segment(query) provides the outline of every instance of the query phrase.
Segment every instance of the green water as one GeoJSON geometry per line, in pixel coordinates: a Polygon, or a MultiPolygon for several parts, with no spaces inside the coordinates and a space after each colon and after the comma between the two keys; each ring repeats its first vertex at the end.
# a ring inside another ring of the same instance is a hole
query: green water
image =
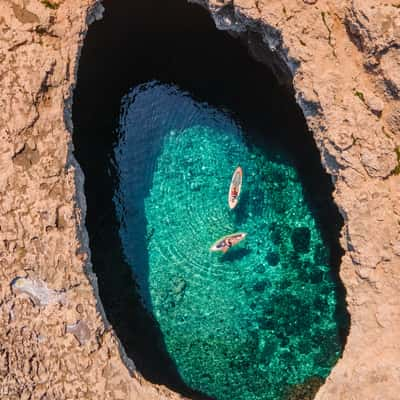
{"type": "Polygon", "coordinates": [[[257,146],[235,119],[227,112],[196,101],[175,87],[152,82],[135,88],[124,98],[121,113],[118,143],[115,148],[115,158],[119,176],[118,190],[115,199],[124,254],[131,267],[146,306],[158,322],[168,351],[184,381],[191,387],[221,400],[283,399],[292,385],[300,384],[313,377],[326,377],[339,356],[341,348],[336,317],[336,285],[329,272],[329,251],[304,195],[304,190],[293,163],[285,152],[275,145],[257,146]],[[229,211],[227,196],[231,175],[238,164],[244,169],[243,188],[238,208],[229,211]],[[238,231],[247,232],[248,238],[225,254],[210,253],[209,248],[217,238],[238,231]]]}

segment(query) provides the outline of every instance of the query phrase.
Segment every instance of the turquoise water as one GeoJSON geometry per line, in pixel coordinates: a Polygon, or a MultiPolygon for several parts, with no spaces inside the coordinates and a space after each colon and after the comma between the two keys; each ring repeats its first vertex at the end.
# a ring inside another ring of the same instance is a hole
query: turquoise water
{"type": "Polygon", "coordinates": [[[219,400],[282,399],[291,387],[302,383],[313,377],[326,377],[339,356],[341,349],[335,312],[336,308],[335,284],[329,271],[329,251],[304,195],[304,190],[293,163],[285,152],[273,145],[258,147],[230,113],[199,102],[173,86],[152,82],[135,87],[123,100],[115,159],[119,177],[118,190],[114,199],[120,223],[120,235],[126,259],[131,266],[145,305],[157,321],[163,334],[166,348],[186,384],[219,400]],[[228,208],[227,193],[232,173],[238,164],[244,169],[243,188],[238,208],[232,211],[228,208]],[[220,237],[238,231],[248,232],[247,238],[224,255],[209,252],[209,247],[220,237]]]}

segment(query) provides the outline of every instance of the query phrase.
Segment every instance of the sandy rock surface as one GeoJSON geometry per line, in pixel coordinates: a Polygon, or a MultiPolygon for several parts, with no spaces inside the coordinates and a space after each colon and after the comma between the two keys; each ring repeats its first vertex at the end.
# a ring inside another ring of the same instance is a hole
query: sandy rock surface
{"type": "Polygon", "coordinates": [[[149,399],[182,398],[164,388],[151,385],[136,373],[132,362],[129,370],[122,360],[119,343],[102,317],[102,309],[96,298],[96,280],[90,271],[86,232],[83,223],[85,211],[83,192],[83,177],[72,155],[71,128],[71,95],[76,76],[78,55],[89,23],[102,16],[102,5],[91,0],[45,1],[0,0],[0,271],[0,400],[67,399],[149,399]]]}
{"type": "MultiPolygon", "coordinates": [[[[103,318],[101,305],[97,300],[96,280],[91,272],[87,236],[83,223],[85,212],[82,174],[72,155],[71,128],[71,99],[79,54],[88,24],[101,17],[103,7],[94,0],[0,0],[0,352],[0,399],[158,399],[180,397],[163,388],[150,385],[123,362],[124,355],[112,331],[103,318]]],[[[269,63],[283,82],[293,82],[295,95],[320,150],[323,164],[335,182],[335,200],[345,220],[341,241],[346,253],[342,260],[341,275],[347,291],[347,299],[352,324],[344,354],[317,395],[318,400],[399,399],[400,389],[400,176],[396,174],[400,156],[396,150],[400,144],[400,3],[372,0],[234,0],[195,0],[211,11],[218,28],[246,37],[255,56],[269,63]]]]}

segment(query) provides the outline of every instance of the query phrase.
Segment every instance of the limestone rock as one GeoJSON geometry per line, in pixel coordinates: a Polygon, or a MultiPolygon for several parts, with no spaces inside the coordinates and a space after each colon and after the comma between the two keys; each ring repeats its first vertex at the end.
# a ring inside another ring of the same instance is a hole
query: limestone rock
{"type": "MultiPolygon", "coordinates": [[[[388,90],[391,94],[397,98],[400,98],[400,49],[392,48],[382,56],[381,61],[381,67],[386,83],[388,90]]],[[[400,25],[399,28],[400,31],[400,25]]]]}
{"type": "Polygon", "coordinates": [[[387,122],[389,127],[392,132],[396,134],[400,137],[400,105],[399,105],[393,109],[390,113],[387,118],[387,122]]]}
{"type": "Polygon", "coordinates": [[[61,303],[65,303],[65,293],[56,291],[49,288],[46,285],[43,281],[26,278],[17,278],[12,281],[11,285],[14,293],[18,295],[19,294],[24,294],[26,295],[39,306],[46,306],[50,304],[61,303]]]}
{"type": "Polygon", "coordinates": [[[70,333],[74,335],[80,345],[83,345],[89,340],[90,336],[90,330],[88,326],[84,321],[80,320],[75,323],[70,325],[66,325],[66,333],[70,333]]]}

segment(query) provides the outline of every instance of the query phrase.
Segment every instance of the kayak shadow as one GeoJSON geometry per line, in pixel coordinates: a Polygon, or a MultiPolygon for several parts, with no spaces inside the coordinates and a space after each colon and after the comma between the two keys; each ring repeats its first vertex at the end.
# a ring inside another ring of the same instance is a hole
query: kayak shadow
{"type": "Polygon", "coordinates": [[[232,262],[240,260],[246,256],[247,256],[253,251],[247,248],[241,248],[239,249],[232,249],[226,253],[221,256],[221,261],[226,262],[232,262]]]}
{"type": "Polygon", "coordinates": [[[249,193],[250,192],[246,191],[241,194],[239,202],[237,206],[234,210],[230,211],[234,213],[234,220],[236,227],[239,231],[240,229],[240,225],[244,223],[247,219],[248,218],[249,204],[249,193]]]}

